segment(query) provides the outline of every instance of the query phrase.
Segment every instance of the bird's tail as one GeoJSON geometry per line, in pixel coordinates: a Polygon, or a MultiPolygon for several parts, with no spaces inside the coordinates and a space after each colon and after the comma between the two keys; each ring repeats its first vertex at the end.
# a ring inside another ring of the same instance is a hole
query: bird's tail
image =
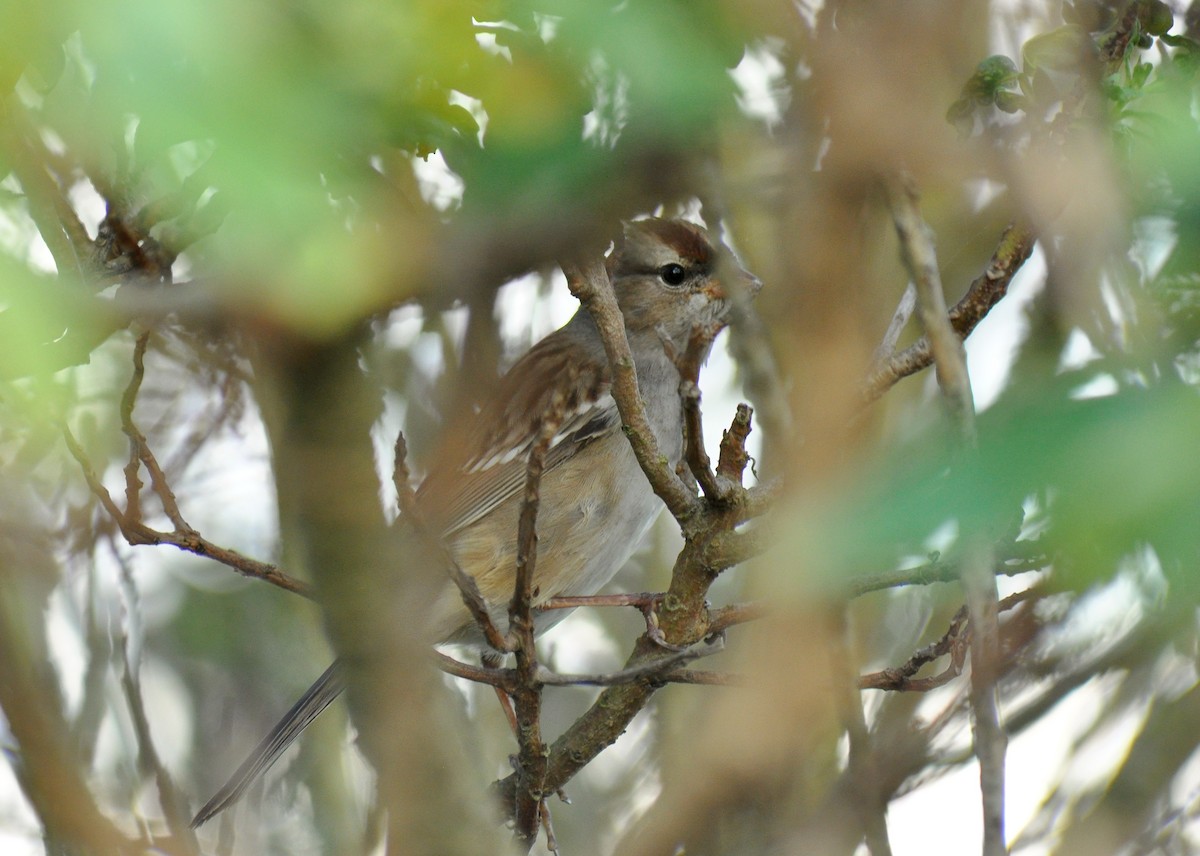
{"type": "Polygon", "coordinates": [[[196,828],[238,800],[249,786],[255,782],[280,756],[309,724],[340,694],[345,686],[344,669],[336,660],[305,693],[257,746],[227,782],[197,813],[191,823],[191,828],[196,828]]]}

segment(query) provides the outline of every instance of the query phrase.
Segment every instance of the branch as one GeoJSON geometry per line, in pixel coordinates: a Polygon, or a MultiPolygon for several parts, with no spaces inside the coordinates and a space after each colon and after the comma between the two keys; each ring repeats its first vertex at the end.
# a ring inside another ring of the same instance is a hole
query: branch
{"type": "MultiPolygon", "coordinates": [[[[1001,856],[1007,852],[1004,829],[1004,793],[1006,737],[999,721],[996,688],[1000,652],[997,591],[994,572],[994,548],[979,535],[970,535],[960,573],[972,629],[970,647],[972,668],[970,701],[974,717],[975,752],[979,762],[984,833],[983,856],[1001,856]]],[[[909,180],[893,180],[888,183],[889,198],[903,256],[916,288],[918,309],[935,364],[938,382],[951,408],[963,446],[974,464],[977,440],[973,399],[963,344],[948,318],[930,230],[919,214],[915,189],[909,180]]]]}
{"type": "Polygon", "coordinates": [[[93,466],[67,425],[63,422],[61,429],[67,448],[80,466],[87,484],[130,545],[148,545],[169,544],[181,550],[209,558],[229,567],[244,576],[260,580],[310,599],[314,599],[314,594],[310,586],[279,569],[276,565],[255,560],[233,550],[221,547],[209,541],[188,526],[185,531],[167,532],[156,530],[137,520],[131,520],[117,505],[97,474],[93,466]]]}
{"type": "Polygon", "coordinates": [[[682,355],[675,353],[675,349],[669,338],[662,336],[663,346],[675,365],[680,377],[679,395],[683,406],[685,451],[684,458],[691,473],[707,498],[716,501],[725,501],[731,493],[731,485],[727,483],[723,485],[713,470],[704,445],[699,376],[702,364],[723,324],[706,325],[693,328],[686,350],[682,355]]]}
{"type": "MultiPolygon", "coordinates": [[[[710,542],[722,533],[727,533],[743,519],[740,509],[708,504],[693,497],[700,508],[696,518],[685,527],[685,543],[676,559],[668,589],[662,599],[657,632],[646,631],[637,641],[624,669],[637,669],[646,663],[662,659],[664,646],[673,652],[682,652],[712,635],[713,628],[706,604],[707,591],[718,575],[707,559],[710,542]]],[[[545,788],[546,792],[560,789],[580,770],[623,733],[659,687],[668,681],[664,678],[640,676],[628,683],[607,687],[592,705],[551,747],[545,788]]],[[[514,773],[495,785],[503,805],[512,806],[518,782],[514,773]]],[[[727,683],[725,678],[713,682],[727,683]]]]}
{"type": "Polygon", "coordinates": [[[537,557],[536,521],[540,505],[540,486],[547,453],[564,419],[567,401],[561,387],[555,393],[541,419],[537,438],[530,450],[526,470],[525,489],[518,520],[516,567],[514,589],[509,608],[509,634],[511,647],[515,650],[517,682],[512,691],[517,726],[518,750],[517,764],[518,784],[514,814],[514,835],[527,851],[535,841],[540,820],[546,824],[548,841],[554,841],[544,797],[549,755],[542,738],[540,717],[542,683],[535,642],[535,625],[533,613],[534,579],[537,557]]]}
{"type": "Polygon", "coordinates": [[[717,474],[719,479],[724,479],[727,486],[731,483],[740,489],[745,469],[751,459],[746,450],[746,442],[752,429],[753,408],[744,403],[739,403],[730,428],[723,434],[720,446],[717,474]]]}
{"type": "Polygon", "coordinates": [[[122,685],[134,728],[138,757],[138,766],[143,775],[153,777],[157,787],[164,816],[173,837],[188,854],[199,854],[194,828],[189,827],[185,801],[172,777],[163,764],[154,745],[148,718],[142,700],[141,686],[135,667],[130,658],[128,639],[123,637],[121,646],[123,664],[122,685]]]}
{"type": "Polygon", "coordinates": [[[848,641],[849,632],[844,608],[835,608],[829,619],[830,630],[828,650],[834,688],[834,701],[848,744],[847,779],[853,799],[852,804],[862,826],[864,839],[871,856],[892,856],[886,822],[886,798],[879,787],[880,777],[876,764],[876,753],[872,747],[872,736],[867,726],[861,696],[850,679],[854,672],[848,641]]]}
{"type": "Polygon", "coordinates": [[[943,685],[961,674],[968,646],[964,633],[967,623],[967,612],[964,606],[955,615],[946,633],[937,641],[917,651],[903,665],[864,675],[858,679],[858,688],[897,691],[926,692],[943,685]],[[934,677],[919,679],[914,677],[921,668],[948,653],[951,654],[951,663],[943,672],[934,677]]]}
{"type": "Polygon", "coordinates": [[[83,280],[85,255],[89,242],[85,230],[58,184],[48,173],[45,154],[37,138],[37,131],[30,123],[23,108],[14,96],[0,99],[0,129],[5,129],[0,137],[10,157],[10,165],[19,182],[28,202],[30,215],[53,257],[59,274],[83,280]]]}
{"type": "Polygon", "coordinates": [[[600,334],[613,375],[612,394],[621,416],[624,428],[637,459],[655,492],[681,525],[697,516],[701,508],[700,500],[677,476],[660,450],[647,416],[639,390],[636,371],[625,330],[624,321],[605,267],[601,261],[590,261],[582,267],[565,264],[564,269],[572,293],[590,313],[600,334]]]}
{"type": "MultiPolygon", "coordinates": [[[[842,597],[852,599],[875,591],[912,585],[928,585],[933,583],[952,582],[960,580],[962,563],[959,559],[948,560],[938,557],[927,563],[915,567],[852,578],[842,588],[842,597]]],[[[1051,563],[1050,557],[1041,553],[998,560],[992,570],[993,574],[1012,575],[1045,569],[1051,563]]]]}
{"type": "Polygon", "coordinates": [[[760,526],[746,531],[730,531],[719,533],[709,542],[705,554],[706,561],[714,571],[722,571],[762,554],[774,543],[770,528],[760,526]]]}
{"type": "MultiPolygon", "coordinates": [[[[949,312],[950,323],[959,337],[965,339],[988,313],[1007,293],[1008,288],[1016,274],[1031,255],[1036,239],[1032,231],[1022,223],[1016,223],[1007,227],[984,272],[972,282],[966,294],[949,312]]],[[[899,380],[924,369],[934,362],[928,338],[923,337],[913,345],[874,368],[864,383],[862,391],[864,403],[874,402],[899,380]]]]}

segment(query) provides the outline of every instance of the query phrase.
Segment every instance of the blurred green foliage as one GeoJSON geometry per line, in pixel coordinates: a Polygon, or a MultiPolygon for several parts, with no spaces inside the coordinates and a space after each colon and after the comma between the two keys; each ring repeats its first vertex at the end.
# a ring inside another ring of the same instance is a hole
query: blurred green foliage
{"type": "Polygon", "coordinates": [[[6,13],[3,90],[12,105],[60,140],[72,165],[111,199],[131,210],[178,194],[184,182],[198,183],[195,206],[225,220],[215,237],[226,298],[258,307],[288,325],[331,333],[389,300],[421,291],[430,231],[438,216],[420,202],[407,162],[439,152],[466,184],[462,205],[483,215],[535,221],[549,207],[585,197],[604,181],[619,183],[619,165],[642,145],[702,147],[711,136],[714,120],[732,111],[734,87],[725,70],[739,61],[749,31],[723,3],[467,2],[232,3],[165,3],[131,0],[100,4],[62,2],[13,5],[6,13]],[[610,110],[595,117],[602,130],[585,138],[584,117],[597,109],[596,88],[610,93],[610,110]]]}

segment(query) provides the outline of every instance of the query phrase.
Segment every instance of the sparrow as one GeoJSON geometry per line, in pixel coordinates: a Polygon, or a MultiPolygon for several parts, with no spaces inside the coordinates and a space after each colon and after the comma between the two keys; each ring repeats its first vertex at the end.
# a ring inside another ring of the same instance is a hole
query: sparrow
{"type": "MultiPolygon", "coordinates": [[[[416,495],[427,528],[439,534],[460,567],[474,578],[497,627],[504,631],[515,578],[518,521],[529,453],[552,401],[565,402],[565,415],[546,454],[537,522],[538,558],[533,584],[535,607],[553,597],[595,594],[627,561],[663,508],[631,450],[611,389],[611,373],[602,340],[590,313],[582,307],[565,326],[540,341],[508,370],[461,435],[439,454],[416,495]]],[[[644,406],[661,452],[674,468],[683,456],[684,442],[680,376],[672,353],[683,353],[696,327],[721,328],[727,321],[735,287],[755,295],[762,282],[739,266],[729,249],[696,224],[681,219],[646,219],[628,222],[605,262],[623,318],[644,406]]],[[[344,669],[335,661],[283,717],[221,789],[195,814],[193,829],[238,800],[345,687],[344,669]]],[[[433,644],[466,644],[482,649],[487,647],[456,586],[448,581],[426,614],[425,636],[433,644]]],[[[535,611],[535,632],[541,633],[570,613],[567,609],[535,611]]]]}

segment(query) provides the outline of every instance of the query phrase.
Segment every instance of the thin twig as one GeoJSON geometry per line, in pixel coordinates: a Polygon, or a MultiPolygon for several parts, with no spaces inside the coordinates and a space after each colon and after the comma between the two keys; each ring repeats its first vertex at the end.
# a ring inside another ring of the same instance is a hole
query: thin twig
{"type": "Polygon", "coordinates": [[[915,652],[903,665],[864,675],[858,679],[858,689],[873,689],[894,691],[925,692],[944,685],[962,673],[968,642],[963,638],[967,622],[967,613],[965,606],[956,613],[946,633],[937,641],[915,652]],[[914,677],[921,668],[947,654],[951,654],[951,662],[944,671],[933,677],[920,679],[914,677]]]}
{"type": "Polygon", "coordinates": [[[664,347],[674,363],[680,376],[679,394],[683,405],[685,450],[684,457],[689,469],[707,498],[713,501],[724,501],[730,492],[729,485],[722,485],[713,469],[704,445],[699,374],[705,358],[712,347],[713,341],[722,328],[723,324],[712,324],[705,326],[698,326],[693,329],[684,354],[677,354],[669,338],[662,336],[664,347]]]}
{"type": "Polygon", "coordinates": [[[127,485],[126,490],[128,505],[125,516],[131,522],[140,522],[139,486],[134,461],[138,459],[145,467],[150,477],[152,490],[159,498],[165,513],[175,528],[175,534],[196,534],[182,517],[176,498],[167,481],[166,477],[150,449],[146,438],[133,422],[133,412],[144,375],[144,359],[149,339],[149,331],[145,331],[137,338],[133,354],[133,371],[130,382],[122,398],[120,413],[123,431],[130,440],[131,448],[131,460],[126,469],[127,485]]]}
{"type": "Polygon", "coordinates": [[[88,486],[131,545],[148,545],[169,544],[181,550],[209,558],[229,567],[242,575],[260,580],[310,599],[316,599],[310,586],[279,569],[276,565],[252,559],[238,552],[212,543],[193,530],[185,532],[161,532],[137,521],[130,521],[116,504],[96,473],[94,467],[64,422],[61,428],[67,448],[80,466],[88,486]]]}
{"type": "Polygon", "coordinates": [[[131,661],[127,636],[123,637],[121,646],[123,663],[122,685],[133,725],[137,747],[139,767],[142,773],[154,779],[165,819],[174,839],[190,854],[198,854],[199,850],[194,831],[189,825],[185,799],[161,760],[154,745],[148,718],[143,704],[140,684],[135,665],[131,661]]]}
{"type": "MultiPolygon", "coordinates": [[[[961,575],[961,560],[937,558],[915,567],[852,578],[842,586],[842,598],[855,598],[872,592],[912,585],[927,585],[935,583],[952,582],[959,580],[961,575]]],[[[1052,562],[1049,556],[1041,553],[998,560],[992,570],[994,574],[1010,576],[1044,569],[1052,562]]]]}
{"type": "MultiPolygon", "coordinates": [[[[1023,223],[1014,223],[1006,228],[984,272],[972,282],[966,294],[949,312],[950,323],[960,338],[966,338],[995,305],[1006,295],[1012,280],[1032,253],[1036,239],[1031,229],[1023,223]]],[[[900,379],[919,372],[933,363],[933,355],[927,338],[923,337],[917,342],[873,369],[863,385],[863,399],[866,404],[877,399],[900,379]]]]}
{"type": "Polygon", "coordinates": [[[874,365],[872,371],[877,371],[894,354],[899,337],[911,318],[916,306],[916,289],[910,281],[906,287],[894,312],[893,316],[883,337],[873,356],[874,365]]]}
{"type": "Polygon", "coordinates": [[[530,450],[526,470],[525,490],[518,519],[516,568],[514,589],[509,608],[509,638],[516,657],[516,685],[511,692],[517,724],[518,751],[517,764],[519,784],[514,812],[514,833],[518,841],[531,848],[540,824],[546,826],[548,844],[553,838],[548,812],[544,800],[549,753],[542,739],[540,716],[543,684],[536,652],[533,604],[537,554],[536,522],[540,504],[540,489],[546,456],[564,418],[567,400],[561,390],[556,390],[546,412],[542,415],[537,438],[530,450]]]}
{"type": "Polygon", "coordinates": [[[579,685],[602,686],[614,686],[646,680],[658,680],[686,663],[718,653],[725,648],[724,636],[717,634],[702,642],[679,651],[611,673],[579,674],[562,674],[540,669],[536,678],[543,686],[570,686],[579,685]]]}

